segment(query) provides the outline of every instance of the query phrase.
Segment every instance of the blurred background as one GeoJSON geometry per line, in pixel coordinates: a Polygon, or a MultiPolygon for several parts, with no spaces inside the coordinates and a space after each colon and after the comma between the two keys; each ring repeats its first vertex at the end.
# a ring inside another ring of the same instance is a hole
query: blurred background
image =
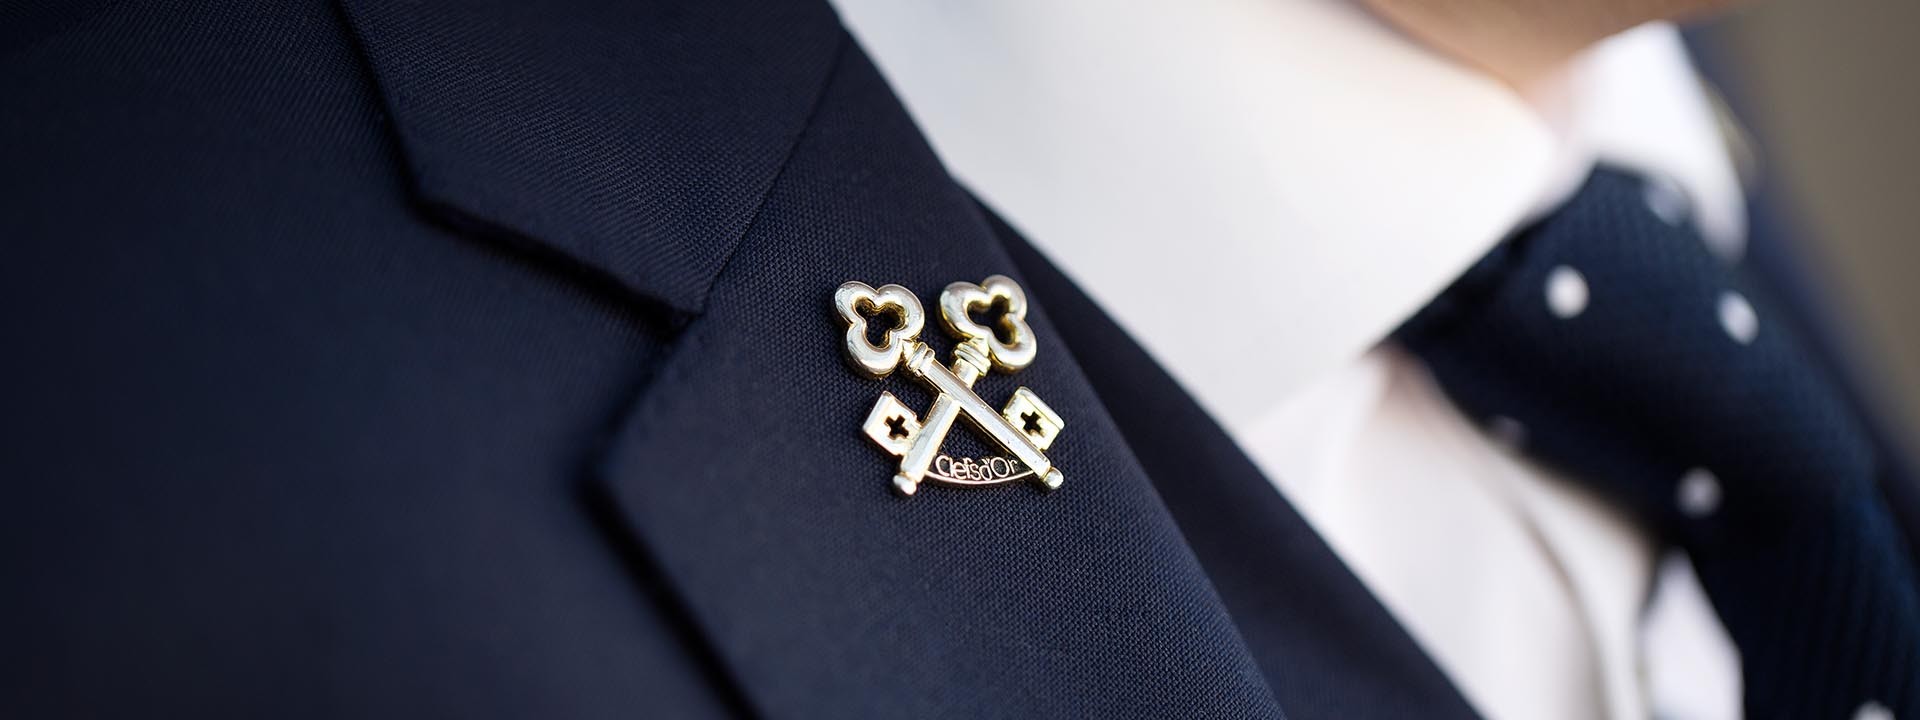
{"type": "Polygon", "coordinates": [[[1913,316],[1920,303],[1920,244],[1914,241],[1920,222],[1920,41],[1920,0],[1757,0],[1700,29],[1697,37],[1708,60],[1737,69],[1729,93],[1763,147],[1759,159],[1772,180],[1781,185],[1811,246],[1808,250],[1837,297],[1836,317],[1848,322],[1863,371],[1885,380],[1876,391],[1881,411],[1910,449],[1920,450],[1920,321],[1913,316]]]}

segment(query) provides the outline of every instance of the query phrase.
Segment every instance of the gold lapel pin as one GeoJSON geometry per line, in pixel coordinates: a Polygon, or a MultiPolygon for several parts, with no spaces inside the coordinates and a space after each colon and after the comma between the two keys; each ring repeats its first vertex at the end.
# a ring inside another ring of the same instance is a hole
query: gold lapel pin
{"type": "Polygon", "coordinates": [[[998,414],[974,392],[972,385],[989,371],[1018,372],[1036,358],[1035,338],[1025,319],[1027,308],[1024,292],[1011,278],[995,275],[978,284],[959,282],[948,285],[938,299],[942,325],[958,340],[950,367],[939,363],[932,349],[917,339],[925,323],[925,312],[916,296],[902,286],[890,284],[875,288],[853,280],[842,285],[834,293],[834,306],[847,327],[843,346],[851,366],[869,377],[881,378],[901,368],[928,385],[936,397],[924,420],[889,392],[883,392],[862,425],[863,432],[885,451],[900,458],[899,469],[892,481],[895,491],[910,497],[923,481],[962,487],[992,486],[1034,479],[1048,490],[1060,488],[1065,478],[1043,453],[1062,431],[1065,422],[1027,387],[1019,387],[998,414]],[[963,417],[1009,456],[955,459],[940,450],[956,419],[963,417]],[[869,338],[869,318],[893,314],[897,322],[876,346],[869,338]],[[969,313],[996,305],[1005,307],[995,329],[976,322],[969,313]]]}

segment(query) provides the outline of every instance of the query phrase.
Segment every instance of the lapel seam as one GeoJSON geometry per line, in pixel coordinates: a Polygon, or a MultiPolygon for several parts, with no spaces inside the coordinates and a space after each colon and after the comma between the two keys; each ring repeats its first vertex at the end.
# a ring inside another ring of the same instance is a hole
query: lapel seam
{"type": "Polygon", "coordinates": [[[479,239],[558,257],[577,280],[586,279],[679,318],[703,314],[717,278],[755,223],[807,131],[813,126],[835,73],[841,70],[850,36],[830,9],[783,12],[788,30],[770,35],[762,28],[737,32],[715,25],[744,10],[733,6],[689,13],[697,31],[716,36],[706,44],[655,27],[639,41],[665,44],[658,61],[635,50],[634,40],[573,50],[554,47],[553,32],[585,21],[586,11],[576,8],[542,32],[511,32],[499,7],[475,7],[443,17],[383,6],[373,0],[336,0],[330,4],[380,109],[405,196],[421,220],[479,239]],[[580,58],[596,49],[639,67],[602,97],[566,84],[551,88],[553,72],[604,72],[580,58]],[[710,106],[680,101],[680,94],[702,82],[738,87],[734,113],[753,113],[729,127],[710,106]],[[472,78],[526,88],[513,102],[473,96],[472,78]],[[552,55],[553,62],[523,72],[499,55],[501,42],[511,50],[552,55]],[[468,72],[445,69],[454,60],[477,66],[468,72]]]}
{"type": "MultiPolygon", "coordinates": [[[[690,360],[704,354],[709,343],[698,321],[699,312],[679,315],[686,323],[673,347],[657,361],[657,373],[625,403],[611,423],[607,442],[596,452],[589,483],[593,502],[612,519],[622,534],[607,541],[629,544],[660,579],[657,592],[662,602],[672,603],[674,612],[690,621],[683,640],[696,644],[708,675],[721,691],[728,693],[734,706],[746,709],[751,717],[771,717],[770,709],[759,706],[751,687],[713,638],[694,603],[681,590],[630,515],[621,510],[615,464],[621,428],[646,426],[654,388],[670,388],[681,382],[690,360]]],[[[702,308],[712,288],[726,272],[743,241],[756,229],[769,198],[774,194],[795,153],[811,131],[824,100],[838,78],[850,42],[844,28],[837,36],[827,77],[814,96],[794,141],[787,147],[768,186],[762,191],[742,232],[730,240],[725,260],[701,290],[702,308]]]]}
{"type": "Polygon", "coordinates": [[[704,314],[707,300],[714,286],[727,271],[743,242],[757,227],[768,202],[784,178],[796,151],[812,132],[819,112],[834,84],[841,80],[847,49],[850,44],[849,35],[843,25],[836,34],[834,47],[827,65],[826,78],[815,91],[798,131],[785,149],[769,181],[761,191],[746,222],[738,233],[728,240],[724,256],[715,272],[706,278],[699,292],[700,299],[692,314],[704,314]]]}

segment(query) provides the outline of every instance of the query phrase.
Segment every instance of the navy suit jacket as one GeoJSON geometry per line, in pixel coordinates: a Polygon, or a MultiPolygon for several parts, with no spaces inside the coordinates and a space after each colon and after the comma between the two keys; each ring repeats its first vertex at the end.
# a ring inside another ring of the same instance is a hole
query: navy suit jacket
{"type": "Polygon", "coordinates": [[[729,0],[404,3],[367,0],[214,3],[80,1],[16,7],[0,20],[0,279],[3,397],[0,433],[0,716],[791,717],[1281,717],[1472,717],[1460,694],[1209,418],[1085,296],[945,172],[882,80],[824,3],[729,0]],[[1049,454],[1068,474],[1065,488],[889,493],[892,460],[859,436],[858,423],[883,389],[921,408],[928,395],[906,379],[867,380],[845,367],[829,296],[845,280],[901,284],[930,300],[946,283],[1010,274],[1027,289],[1041,354],[1023,374],[980,381],[990,403],[1027,384],[1069,422],[1049,454]]]}

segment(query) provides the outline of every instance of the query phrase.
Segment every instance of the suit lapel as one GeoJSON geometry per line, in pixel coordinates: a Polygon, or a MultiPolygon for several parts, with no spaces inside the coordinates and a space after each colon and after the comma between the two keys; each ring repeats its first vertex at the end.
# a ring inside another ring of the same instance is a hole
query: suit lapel
{"type": "Polygon", "coordinates": [[[385,100],[419,201],[452,223],[544,249],[675,312],[697,313],[713,279],[740,238],[818,97],[840,41],[840,25],[825,3],[734,0],[671,0],[650,2],[475,0],[427,6],[374,0],[340,0],[385,100]]]}
{"type": "MultiPolygon", "coordinates": [[[[680,318],[683,335],[613,438],[595,481],[637,546],[655,562],[745,699],[762,714],[807,717],[910,716],[1280,716],[1269,684],[1310,695],[1312,682],[1412,699],[1430,691],[1431,667],[1408,658],[1404,637],[1289,510],[1280,541],[1299,555],[1262,576],[1288,580],[1263,596],[1252,578],[1218,562],[1224,543],[1240,535],[1272,498],[1222,509],[1234,532],[1190,526],[1209,564],[1235,590],[1228,600],[1291,611],[1252,615],[1258,663],[1168,509],[1204,508],[1184,485],[1155,488],[1068,345],[1099,354],[1093,367],[1130,362],[1137,348],[1062,336],[1048,303],[1071,308],[1074,323],[1105,323],[1080,297],[1049,289],[1028,316],[1041,345],[1038,361],[1018,376],[988,375],[976,388],[994,406],[1028,385],[1068,422],[1047,455],[1068,474],[1066,487],[1049,495],[1023,485],[970,491],[931,486],[909,500],[888,491],[894,459],[873,448],[857,429],[876,397],[888,390],[922,413],[932,398],[903,375],[872,381],[847,370],[829,297],[843,280],[903,284],[930,305],[945,284],[1002,273],[1054,286],[1050,267],[1009,258],[982,211],[946,175],[874,70],[821,3],[683,2],[618,3],[481,0],[429,11],[362,0],[340,0],[386,100],[418,199],[448,223],[551,252],[680,318]],[[1335,589],[1303,604],[1270,595],[1325,582],[1335,589]],[[1420,692],[1394,693],[1391,682],[1410,677],[1420,692]]],[[[1101,391],[1150,435],[1155,375],[1120,380],[1103,370],[1101,391]]],[[[1243,486],[1258,473],[1190,457],[1186,475],[1155,469],[1160,481],[1219,472],[1243,486]]],[[[1174,399],[1183,426],[1211,423],[1174,399]]],[[[1168,440],[1142,443],[1162,466],[1168,440]]],[[[1208,454],[1221,439],[1202,433],[1195,453],[1208,454]]],[[[925,336],[945,356],[951,345],[931,329],[925,336]]]]}
{"type": "Polygon", "coordinates": [[[1016,377],[989,375],[976,386],[996,406],[1019,385],[1030,386],[1067,420],[1066,431],[1048,452],[1069,480],[1054,494],[1019,485],[976,490],[929,487],[909,499],[888,490],[894,462],[861,436],[858,425],[883,390],[922,410],[930,397],[905,377],[871,380],[855,375],[840,356],[840,327],[828,301],[843,280],[903,284],[929,304],[945,284],[1015,270],[970,199],[947,177],[865,57],[848,48],[810,126],[709,298],[617,439],[605,473],[607,487],[756,708],[770,714],[810,717],[1043,716],[1279,716],[1278,709],[1218,598],[1041,307],[1028,315],[1040,344],[1038,361],[1016,377]]]}

